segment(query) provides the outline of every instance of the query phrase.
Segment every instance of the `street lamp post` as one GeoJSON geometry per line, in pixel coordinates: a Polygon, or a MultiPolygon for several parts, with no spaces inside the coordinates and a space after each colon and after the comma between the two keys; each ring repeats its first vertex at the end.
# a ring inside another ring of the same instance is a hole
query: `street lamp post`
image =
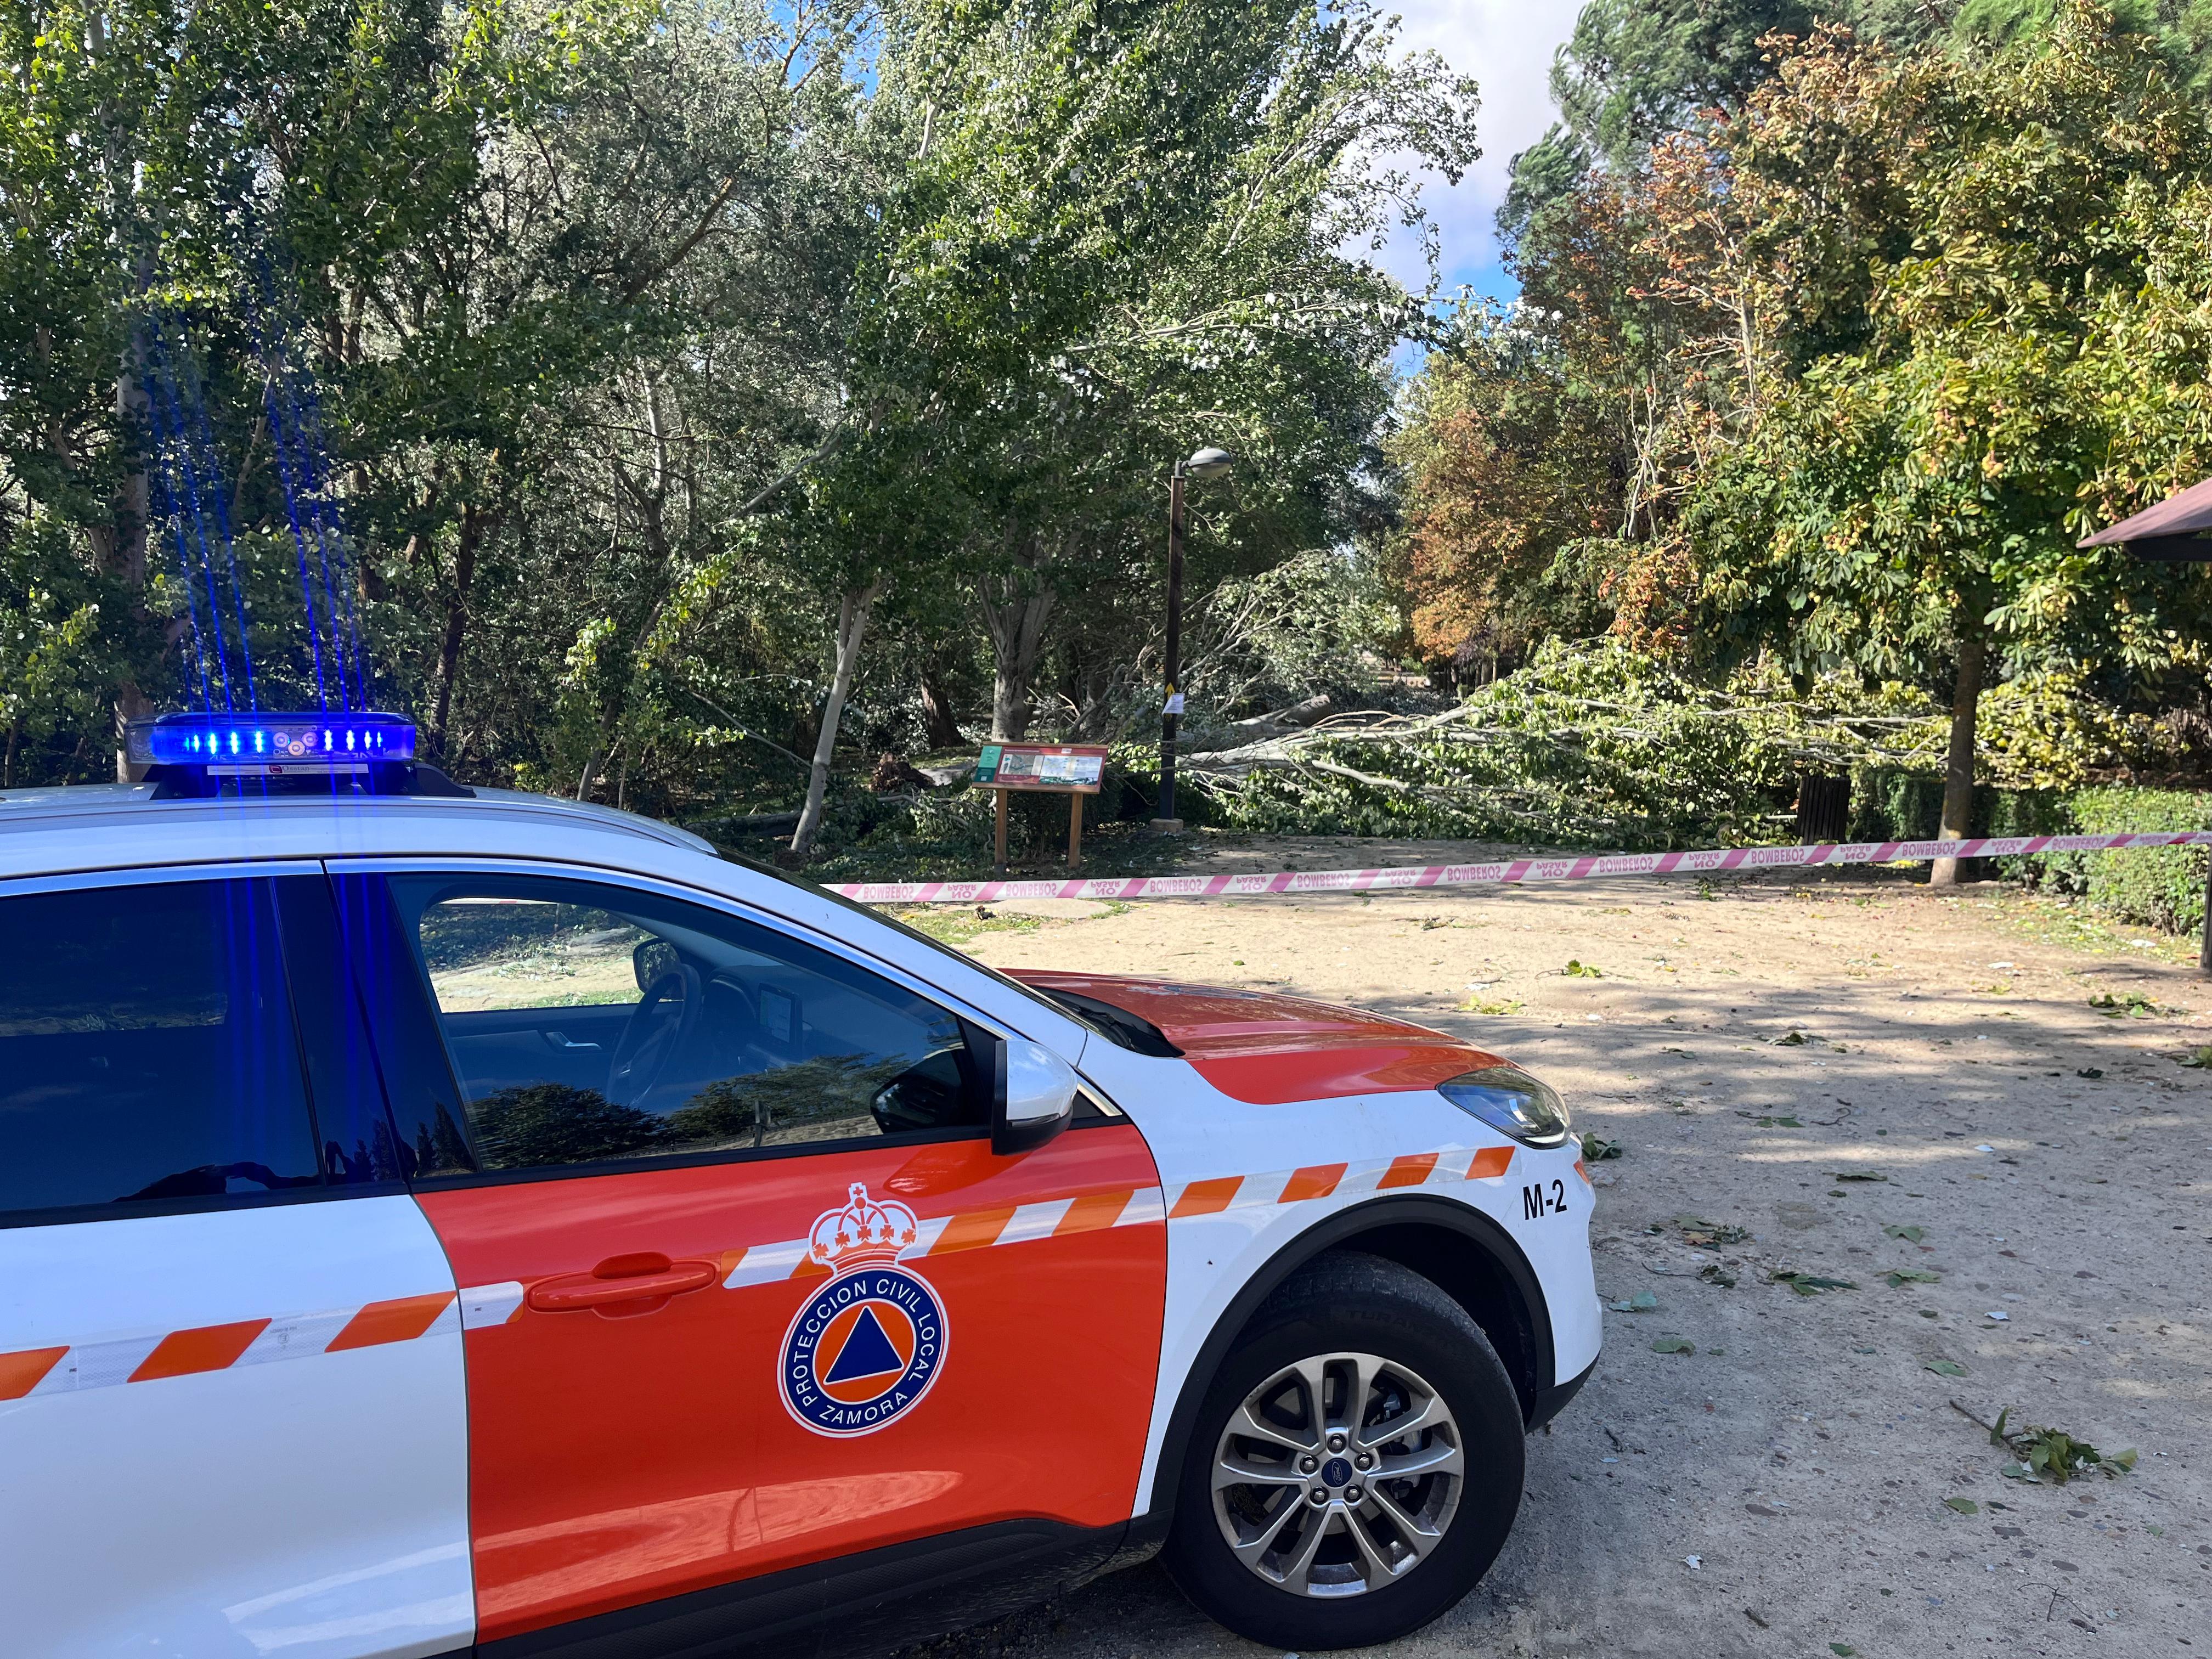
{"type": "Polygon", "coordinates": [[[1150,826],[1154,833],[1176,833],[1183,827],[1175,811],[1176,744],[1184,698],[1179,688],[1184,529],[1184,483],[1186,477],[1203,481],[1227,472],[1233,459],[1226,451],[1206,447],[1175,464],[1170,478],[1169,526],[1169,558],[1164,672],[1165,687],[1160,754],[1160,782],[1157,813],[1150,826]]]}

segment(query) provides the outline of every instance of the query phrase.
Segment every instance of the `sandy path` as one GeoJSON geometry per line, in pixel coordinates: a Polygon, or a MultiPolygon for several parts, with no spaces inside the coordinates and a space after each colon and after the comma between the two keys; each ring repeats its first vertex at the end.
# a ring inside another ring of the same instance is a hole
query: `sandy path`
{"type": "MultiPolygon", "coordinates": [[[[1661,1655],[2087,1653],[2101,1634],[2130,1655],[2212,1652],[2212,1482],[2201,1439],[2212,1426],[2208,1073],[2176,1064],[2212,1032],[2212,999],[2176,946],[2081,937],[2068,914],[1986,886],[1946,897],[1873,874],[1720,884],[1644,881],[1553,889],[1091,907],[968,941],[996,966],[1058,966],[1273,987],[1375,1006],[1469,1036],[1539,1071],[1568,1095],[1580,1129],[1626,1143],[1625,1158],[1599,1165],[1598,1283],[1610,1298],[1656,1292],[1657,1311],[1607,1313],[1607,1346],[1594,1381],[1533,1454],[1516,1534],[1481,1590],[1396,1654],[1661,1655]],[[2140,1448],[2136,1473],[2051,1488],[2000,1478],[2007,1456],[1947,1403],[1954,1397],[1981,1414],[2063,1426],[2109,1451],[2140,1448]],[[1701,1251],[1681,1242],[1680,1215],[1748,1228],[1748,1243],[1701,1251]],[[1804,1297],[1766,1276],[1778,1267],[1855,1280],[1860,1288],[1804,1297]],[[2106,1018],[2088,999],[2136,994],[2164,1012],[2106,1018]],[[1891,1288],[1882,1275],[1907,1267],[1942,1276],[1891,1288]],[[1717,1261],[1740,1281],[1728,1289],[1695,1277],[1717,1261]],[[1655,1353],[1662,1335],[1693,1340],[1693,1356],[1655,1353]],[[1923,1228],[1920,1243],[1886,1236],[1884,1224],[1923,1228]],[[1571,958],[1603,977],[1565,977],[1571,958]]],[[[1149,1566],[944,1645],[955,1651],[1134,1658],[1261,1652],[1206,1624],[1149,1566]]],[[[1311,843],[1234,856],[1251,867],[1419,861],[1446,849],[1410,843],[1311,843]]]]}

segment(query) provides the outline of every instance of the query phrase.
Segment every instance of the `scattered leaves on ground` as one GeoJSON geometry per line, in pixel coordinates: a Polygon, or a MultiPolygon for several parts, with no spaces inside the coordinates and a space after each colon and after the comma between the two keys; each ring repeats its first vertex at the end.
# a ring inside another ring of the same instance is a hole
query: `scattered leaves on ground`
{"type": "Polygon", "coordinates": [[[1758,1126],[1763,1127],[1783,1127],[1797,1128],[1804,1127],[1799,1118],[1793,1115],[1759,1115],[1754,1120],[1758,1126]]]}
{"type": "Polygon", "coordinates": [[[1577,959],[1570,959],[1563,972],[1565,976],[1596,979],[1604,977],[1603,971],[1594,964],[1586,964],[1577,959]]]}
{"type": "Polygon", "coordinates": [[[2109,1477],[2131,1471],[2138,1457],[2134,1448],[2107,1456],[2089,1443],[2067,1431],[2036,1425],[2015,1432],[2007,1432],[2009,1407],[2001,1412],[1990,1431],[1991,1444],[2012,1449],[2021,1462],[2002,1472],[2018,1479],[2063,1485],[2076,1475],[2100,1468],[2109,1477]]]}
{"type": "Polygon", "coordinates": [[[1620,1158],[1625,1155],[1625,1144],[1618,1140],[1608,1140],[1592,1134],[1584,1134],[1580,1139],[1583,1157],[1587,1161],[1593,1162],[1620,1158]]]}
{"type": "Polygon", "coordinates": [[[2094,1470],[2101,1470],[2109,1479],[2132,1471],[2139,1455],[2133,1447],[2109,1456],[2071,1432],[2044,1425],[2033,1425],[2016,1431],[2008,1428],[2011,1407],[2001,1409],[1994,1424],[1986,1423],[1954,1399],[1951,1407],[1988,1431],[1990,1444],[2011,1452],[2018,1461],[2005,1464],[1999,1472],[2005,1477],[2030,1483],[2062,1485],[2094,1470]]]}
{"type": "Polygon", "coordinates": [[[1807,1041],[1806,1036],[1793,1029],[1784,1036],[1774,1040],[1775,1046],[1802,1046],[1807,1041]]]}
{"type": "Polygon", "coordinates": [[[1954,1361],[1943,1358],[1926,1362],[1925,1369],[1933,1373],[1948,1376],[1964,1376],[1967,1374],[1967,1368],[1954,1361]]]}
{"type": "Polygon", "coordinates": [[[1674,1224],[1681,1231],[1684,1243],[1695,1247],[1737,1244],[1749,1241],[1753,1236],[1748,1230],[1737,1224],[1716,1223],[1694,1214],[1685,1214],[1674,1217],[1674,1224]]]}
{"type": "Polygon", "coordinates": [[[2176,1007],[2164,1006],[2137,991],[2129,991],[2120,999],[2109,993],[2089,998],[2087,1006],[2108,1018],[2152,1018],[2161,1014],[2173,1016],[2183,1014],[2187,1011],[2176,1007]]]}
{"type": "Polygon", "coordinates": [[[1860,1288],[1855,1282],[1798,1272],[1775,1272],[1769,1274],[1769,1283],[1786,1284],[1799,1295],[1809,1297],[1830,1291],[1860,1288]]]}
{"type": "Polygon", "coordinates": [[[1633,1297],[1614,1300],[1608,1304],[1612,1310],[1628,1312],[1646,1312],[1658,1310],[1659,1304],[1655,1293],[1647,1291],[1636,1293],[1633,1297]]]}
{"type": "Polygon", "coordinates": [[[1832,1173],[1832,1178],[1838,1182],[1885,1182],[1890,1179],[1886,1174],[1879,1171],[1837,1171],[1832,1173]]]}
{"type": "Polygon", "coordinates": [[[1663,1354],[1695,1354],[1695,1344],[1688,1339],[1676,1336],[1659,1338],[1651,1344],[1652,1352],[1663,1354]]]}
{"type": "Polygon", "coordinates": [[[1980,1511],[1980,1504],[1974,1500],[1959,1496],[1950,1496],[1942,1500],[1946,1506],[1962,1515],[1974,1515],[1980,1511]]]}
{"type": "Polygon", "coordinates": [[[1916,1224],[1887,1224],[1882,1230],[1886,1237],[1917,1244],[1923,1241],[1925,1236],[1924,1229],[1916,1224]]]}
{"type": "Polygon", "coordinates": [[[1525,1005],[1521,1001],[1513,1000],[1488,1000],[1471,998],[1459,1006],[1462,1011],[1482,1015],[1497,1016],[1509,1016],[1519,1012],[1525,1005]]]}
{"type": "Polygon", "coordinates": [[[1936,1271],[1912,1268],[1900,1268],[1889,1271],[1886,1275],[1887,1281],[1891,1288],[1898,1288],[1908,1283],[1942,1283],[1942,1274],[1936,1271]]]}
{"type": "Polygon", "coordinates": [[[1738,1282],[1738,1274],[1716,1262],[1702,1269],[1698,1276],[1700,1279],[1723,1288],[1734,1288],[1738,1282]]]}

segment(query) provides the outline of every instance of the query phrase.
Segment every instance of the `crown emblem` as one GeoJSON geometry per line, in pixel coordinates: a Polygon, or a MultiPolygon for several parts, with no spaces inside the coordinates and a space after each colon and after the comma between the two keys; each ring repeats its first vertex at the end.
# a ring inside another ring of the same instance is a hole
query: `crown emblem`
{"type": "Polygon", "coordinates": [[[919,1224],[914,1211],[897,1200],[872,1200],[864,1183],[854,1183],[849,1188],[849,1202],[842,1209],[825,1212],[817,1218],[809,1236],[808,1255],[816,1264],[830,1268],[890,1263],[917,1238],[919,1224]]]}

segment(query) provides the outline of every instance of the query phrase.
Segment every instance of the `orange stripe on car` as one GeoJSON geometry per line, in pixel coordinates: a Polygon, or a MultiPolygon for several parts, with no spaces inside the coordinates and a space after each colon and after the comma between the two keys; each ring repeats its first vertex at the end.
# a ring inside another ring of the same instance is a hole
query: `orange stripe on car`
{"type": "Polygon", "coordinates": [[[1493,1178],[1504,1176],[1510,1165],[1515,1150],[1509,1146],[1482,1148],[1475,1156],[1469,1168],[1468,1176],[1470,1179],[1493,1178]]]}
{"type": "Polygon", "coordinates": [[[1293,1171],[1285,1184],[1279,1202],[1288,1203],[1328,1196],[1333,1194],[1344,1177],[1349,1167],[1346,1164],[1303,1167],[1293,1171]]]}
{"type": "Polygon", "coordinates": [[[1406,1155],[1394,1158],[1377,1182],[1377,1190],[1420,1185],[1425,1181],[1442,1154],[1432,1152],[1425,1154],[1406,1155]]]}
{"type": "Polygon", "coordinates": [[[927,1253],[933,1257],[965,1249],[993,1245],[1015,1213],[1015,1206],[1006,1206],[954,1215],[927,1253]]]}
{"type": "Polygon", "coordinates": [[[1228,1208],[1246,1178],[1241,1175],[1192,1182],[1183,1188],[1169,1212],[1169,1220],[1214,1213],[1228,1208]]]}
{"type": "Polygon", "coordinates": [[[1113,1227],[1135,1195],[1133,1190],[1085,1194],[1072,1200],[1066,1214],[1053,1230],[1053,1237],[1060,1237],[1113,1227]]]}
{"type": "Polygon", "coordinates": [[[274,1321],[265,1318],[181,1330],[166,1334],[127,1380],[133,1382],[227,1369],[237,1361],[252,1342],[274,1321]]]}
{"type": "Polygon", "coordinates": [[[358,1311],[331,1340],[325,1352],[336,1352],[413,1340],[423,1334],[456,1298],[453,1293],[441,1292],[371,1303],[358,1311]]]}
{"type": "Polygon", "coordinates": [[[17,1400],[28,1394],[69,1351],[68,1346],[0,1353],[0,1401],[17,1400]]]}

